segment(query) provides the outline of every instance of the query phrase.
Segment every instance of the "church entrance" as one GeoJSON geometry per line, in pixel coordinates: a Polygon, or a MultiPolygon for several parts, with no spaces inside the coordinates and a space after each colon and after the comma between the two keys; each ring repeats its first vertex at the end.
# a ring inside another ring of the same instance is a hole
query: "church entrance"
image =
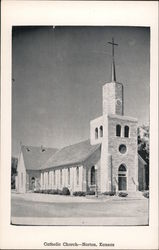
{"type": "Polygon", "coordinates": [[[127,172],[126,167],[122,164],[121,164],[118,170],[118,190],[121,191],[126,191],[127,189],[127,172]]]}
{"type": "Polygon", "coordinates": [[[31,190],[34,191],[35,189],[35,178],[33,176],[31,179],[31,190]]]}

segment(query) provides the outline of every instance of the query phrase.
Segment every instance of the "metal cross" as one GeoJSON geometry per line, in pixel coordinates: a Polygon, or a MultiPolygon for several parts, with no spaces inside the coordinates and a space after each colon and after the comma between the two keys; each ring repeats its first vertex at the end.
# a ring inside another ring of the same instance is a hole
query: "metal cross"
{"type": "Polygon", "coordinates": [[[114,47],[115,45],[118,46],[118,44],[114,43],[114,38],[112,38],[112,42],[107,42],[112,45],[112,57],[114,60],[114,47]]]}

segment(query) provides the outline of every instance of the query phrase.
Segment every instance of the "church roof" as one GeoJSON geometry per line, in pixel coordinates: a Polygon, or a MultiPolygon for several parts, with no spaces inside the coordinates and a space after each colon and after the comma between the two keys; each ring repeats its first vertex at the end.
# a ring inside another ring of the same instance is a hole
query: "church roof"
{"type": "Polygon", "coordinates": [[[55,148],[47,148],[41,147],[25,146],[23,145],[21,150],[22,150],[24,161],[25,166],[27,170],[42,170],[54,167],[56,167],[73,164],[80,163],[85,160],[91,155],[99,148],[100,144],[94,145],[90,145],[90,140],[86,140],[79,143],[68,146],[65,147],[59,150],[55,148]]]}
{"type": "Polygon", "coordinates": [[[53,155],[58,151],[58,149],[52,148],[38,147],[28,146],[22,145],[21,150],[23,155],[24,161],[25,166],[27,170],[37,170],[53,155]]]}
{"type": "Polygon", "coordinates": [[[55,167],[63,166],[66,165],[77,164],[82,162],[85,160],[97,150],[100,146],[100,144],[95,145],[91,145],[90,142],[90,140],[86,140],[79,143],[68,146],[63,148],[55,153],[41,168],[41,170],[44,169],[55,167]]]}
{"type": "Polygon", "coordinates": [[[138,152],[138,159],[143,165],[147,165],[146,161],[142,158],[142,157],[138,152]]]}

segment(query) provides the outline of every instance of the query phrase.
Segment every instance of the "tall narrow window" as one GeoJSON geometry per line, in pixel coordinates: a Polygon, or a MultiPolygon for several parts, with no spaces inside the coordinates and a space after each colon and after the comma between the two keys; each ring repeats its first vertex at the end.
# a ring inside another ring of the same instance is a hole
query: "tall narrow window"
{"type": "Polygon", "coordinates": [[[47,172],[48,184],[48,188],[49,186],[49,174],[51,173],[47,172]]]}
{"type": "Polygon", "coordinates": [[[98,139],[98,128],[95,128],[95,139],[98,139]]]}
{"type": "Polygon", "coordinates": [[[103,126],[100,126],[100,137],[103,137],[103,126]]]}
{"type": "Polygon", "coordinates": [[[23,173],[21,173],[21,187],[23,187],[23,173]]]}
{"type": "Polygon", "coordinates": [[[70,168],[68,168],[68,185],[70,185],[70,168]]]}
{"type": "Polygon", "coordinates": [[[129,128],[130,127],[126,126],[124,128],[124,135],[125,137],[129,137],[129,128]]]}
{"type": "Polygon", "coordinates": [[[42,187],[44,183],[43,177],[43,173],[41,173],[41,183],[42,187]]]}
{"type": "Polygon", "coordinates": [[[77,167],[76,170],[76,177],[77,185],[79,185],[79,167],[77,167]]]}
{"type": "Polygon", "coordinates": [[[56,173],[54,169],[54,185],[56,185],[56,173]]]}
{"type": "Polygon", "coordinates": [[[60,185],[62,185],[62,168],[60,171],[60,185]]]}
{"type": "Polygon", "coordinates": [[[116,136],[119,136],[120,138],[121,134],[121,127],[118,123],[118,125],[116,125],[116,136]]]}
{"type": "Polygon", "coordinates": [[[91,171],[91,185],[95,185],[95,168],[96,167],[92,166],[91,171]]]}

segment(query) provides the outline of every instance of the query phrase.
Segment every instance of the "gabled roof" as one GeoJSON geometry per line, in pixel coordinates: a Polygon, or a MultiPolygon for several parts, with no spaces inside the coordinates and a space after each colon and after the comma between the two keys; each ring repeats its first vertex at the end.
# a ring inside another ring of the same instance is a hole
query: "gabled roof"
{"type": "Polygon", "coordinates": [[[94,153],[100,146],[100,144],[95,145],[91,145],[90,142],[90,140],[88,140],[75,144],[65,147],[58,151],[40,168],[41,170],[44,169],[61,166],[66,165],[81,163],[94,153]]]}
{"type": "Polygon", "coordinates": [[[52,148],[38,147],[28,146],[22,145],[21,150],[23,155],[24,161],[25,166],[27,170],[36,170],[40,169],[41,166],[53,155],[58,151],[58,149],[52,148]]]}

